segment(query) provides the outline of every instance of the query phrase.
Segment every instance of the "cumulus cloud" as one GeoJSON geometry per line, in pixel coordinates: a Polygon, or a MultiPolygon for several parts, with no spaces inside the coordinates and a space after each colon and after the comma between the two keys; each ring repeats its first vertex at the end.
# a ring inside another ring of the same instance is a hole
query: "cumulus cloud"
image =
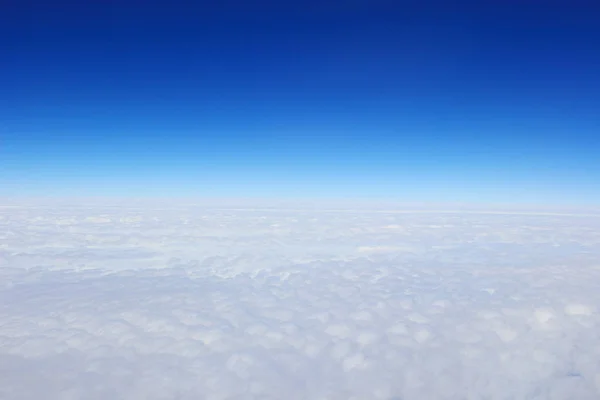
{"type": "Polygon", "coordinates": [[[107,207],[97,204],[91,207],[35,206],[0,208],[0,398],[13,399],[384,399],[597,399],[600,395],[600,289],[600,218],[590,215],[404,212],[366,209],[335,210],[268,208],[220,208],[188,205],[155,207],[147,205],[107,207]]]}

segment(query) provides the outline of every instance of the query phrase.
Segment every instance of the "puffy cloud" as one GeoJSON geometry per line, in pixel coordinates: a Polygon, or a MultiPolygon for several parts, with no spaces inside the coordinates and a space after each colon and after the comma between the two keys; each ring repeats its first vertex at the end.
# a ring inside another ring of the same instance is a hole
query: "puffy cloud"
{"type": "Polygon", "coordinates": [[[600,274],[600,218],[573,215],[489,213],[440,213],[355,210],[255,209],[183,206],[175,207],[38,207],[0,208],[0,398],[21,399],[283,399],[438,399],[479,398],[596,399],[600,394],[600,291],[596,290],[600,274]]]}

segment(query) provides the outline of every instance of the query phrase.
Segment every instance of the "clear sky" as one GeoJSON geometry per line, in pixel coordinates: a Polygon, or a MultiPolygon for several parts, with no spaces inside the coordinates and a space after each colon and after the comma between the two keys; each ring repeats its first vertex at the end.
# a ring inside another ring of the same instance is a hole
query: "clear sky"
{"type": "Polygon", "coordinates": [[[2,2],[0,18],[0,195],[111,196],[345,197],[391,198],[405,201],[532,202],[600,204],[600,4],[577,2],[490,1],[451,9],[447,1],[415,7],[416,2],[381,1],[219,2],[220,6],[172,2],[120,2],[2,2]]]}

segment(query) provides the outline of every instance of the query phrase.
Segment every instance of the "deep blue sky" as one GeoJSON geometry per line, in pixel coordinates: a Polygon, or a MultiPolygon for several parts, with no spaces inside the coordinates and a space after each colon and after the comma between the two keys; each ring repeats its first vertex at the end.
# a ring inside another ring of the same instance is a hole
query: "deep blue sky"
{"type": "Polygon", "coordinates": [[[24,195],[358,197],[394,198],[410,201],[468,201],[580,203],[600,203],[600,4],[571,2],[485,1],[453,8],[442,2],[418,7],[409,2],[376,1],[282,2],[223,1],[218,8],[204,4],[135,2],[129,0],[72,2],[2,2],[0,13],[0,195],[24,195]]]}

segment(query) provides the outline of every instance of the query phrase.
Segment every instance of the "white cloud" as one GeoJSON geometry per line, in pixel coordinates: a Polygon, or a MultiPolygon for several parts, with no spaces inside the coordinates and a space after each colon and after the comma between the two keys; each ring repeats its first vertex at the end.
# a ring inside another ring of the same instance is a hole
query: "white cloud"
{"type": "Polygon", "coordinates": [[[98,204],[90,207],[0,207],[0,398],[15,399],[332,399],[447,399],[468,398],[597,399],[600,395],[600,290],[600,217],[551,214],[443,213],[353,210],[277,209],[221,209],[188,205],[170,206],[104,207],[98,204]]]}

